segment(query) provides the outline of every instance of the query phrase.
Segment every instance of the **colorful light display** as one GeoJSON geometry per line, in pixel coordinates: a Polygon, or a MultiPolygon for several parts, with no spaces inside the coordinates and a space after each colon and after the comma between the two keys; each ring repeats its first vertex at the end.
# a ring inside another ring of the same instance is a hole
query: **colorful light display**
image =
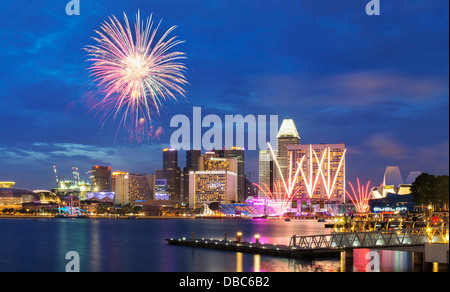
{"type": "Polygon", "coordinates": [[[277,167],[281,180],[275,183],[275,188],[273,192],[269,190],[271,189],[265,184],[262,186],[255,184],[262,192],[269,201],[269,203],[276,214],[268,214],[270,215],[281,216],[289,211],[290,207],[291,209],[292,201],[298,192],[299,188],[295,188],[296,182],[296,178],[300,170],[301,166],[296,167],[295,176],[292,176],[292,159],[290,160],[289,171],[289,176],[286,181],[286,179],[284,176],[275,154],[270,144],[271,143],[267,143],[272,157],[277,167]]]}
{"type": "Polygon", "coordinates": [[[370,208],[369,204],[368,203],[372,196],[371,194],[369,184],[370,186],[370,182],[369,180],[365,186],[360,184],[359,178],[357,178],[357,191],[355,191],[355,189],[351,183],[350,181],[349,184],[351,186],[352,192],[353,193],[351,193],[347,191],[346,192],[348,196],[351,200],[355,207],[357,212],[360,213],[365,213],[369,212],[370,208]]]}

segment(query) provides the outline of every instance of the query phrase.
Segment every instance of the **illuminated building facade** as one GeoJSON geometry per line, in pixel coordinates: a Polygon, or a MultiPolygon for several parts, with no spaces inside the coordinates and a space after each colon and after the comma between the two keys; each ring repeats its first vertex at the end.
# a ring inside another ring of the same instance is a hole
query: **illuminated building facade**
{"type": "Polygon", "coordinates": [[[180,196],[180,187],[181,171],[178,165],[178,150],[170,148],[164,148],[163,151],[163,178],[167,180],[167,192],[169,193],[173,201],[180,201],[181,197],[180,196]]]}
{"type": "Polygon", "coordinates": [[[15,182],[4,182],[0,181],[0,188],[14,188],[15,184],[15,182]]]}
{"type": "Polygon", "coordinates": [[[119,204],[129,204],[130,202],[129,189],[129,174],[130,173],[117,171],[112,173],[112,190],[115,194],[114,201],[114,203],[119,204]]]}
{"type": "Polygon", "coordinates": [[[143,174],[145,175],[133,174],[129,174],[129,202],[132,204],[137,205],[153,200],[155,191],[156,175],[151,175],[143,174]]]}
{"type": "Polygon", "coordinates": [[[66,197],[70,196],[77,197],[81,200],[85,200],[88,198],[87,197],[86,193],[91,191],[91,185],[89,182],[73,180],[66,180],[62,179],[64,180],[60,180],[58,184],[58,188],[55,188],[51,190],[54,193],[61,197],[66,197]]]}
{"type": "Polygon", "coordinates": [[[237,173],[238,167],[238,163],[237,159],[227,158],[221,158],[211,155],[208,153],[199,158],[199,171],[207,171],[222,170],[231,171],[235,173],[237,173]]]}
{"type": "Polygon", "coordinates": [[[170,195],[167,191],[167,180],[163,179],[156,179],[155,184],[155,195],[154,200],[160,201],[166,201],[171,200],[171,196],[170,195]]]}
{"type": "Polygon", "coordinates": [[[219,158],[236,159],[237,163],[237,171],[236,169],[237,177],[237,185],[238,199],[240,202],[244,202],[246,198],[245,197],[246,192],[245,173],[245,163],[244,148],[240,147],[226,147],[221,150],[213,150],[219,158]]]}
{"type": "Polygon", "coordinates": [[[336,201],[336,203],[345,203],[345,159],[346,149],[344,144],[317,144],[313,145],[292,145],[287,147],[288,165],[292,165],[291,176],[295,178],[297,166],[301,166],[297,173],[295,188],[299,188],[297,195],[297,201],[302,201],[302,203],[309,201],[313,204],[319,204],[328,201],[336,201]]]}
{"type": "Polygon", "coordinates": [[[105,166],[93,166],[92,169],[92,190],[95,192],[111,192],[111,167],[105,166]]]}
{"type": "MultiPolygon", "coordinates": [[[[277,136],[277,160],[281,170],[283,176],[286,178],[288,173],[288,146],[293,145],[300,145],[300,138],[293,120],[291,119],[284,119],[277,136]]],[[[277,171],[275,174],[275,181],[281,181],[281,176],[277,171]]]]}
{"type": "Polygon", "coordinates": [[[39,203],[40,199],[37,194],[30,190],[17,188],[0,188],[0,210],[7,209],[18,209],[22,208],[22,204],[27,203],[39,203]]]}
{"type": "Polygon", "coordinates": [[[421,173],[421,171],[411,171],[407,177],[406,181],[404,181],[398,166],[387,166],[384,175],[383,180],[383,184],[379,187],[374,187],[371,191],[373,198],[378,199],[385,198],[389,195],[408,195],[411,193],[410,188],[412,184],[415,180],[421,173]]]}
{"type": "Polygon", "coordinates": [[[189,195],[189,208],[193,209],[199,208],[205,204],[208,204],[214,202],[226,203],[237,202],[238,198],[237,193],[237,174],[234,172],[223,170],[215,170],[213,171],[202,171],[190,172],[189,187],[190,190],[189,195]]]}
{"type": "MultiPolygon", "coordinates": [[[[274,162],[271,155],[270,150],[260,150],[259,155],[259,185],[262,186],[267,186],[272,193],[274,190],[274,162]]],[[[263,195],[260,193],[259,191],[259,195],[263,195]]]]}

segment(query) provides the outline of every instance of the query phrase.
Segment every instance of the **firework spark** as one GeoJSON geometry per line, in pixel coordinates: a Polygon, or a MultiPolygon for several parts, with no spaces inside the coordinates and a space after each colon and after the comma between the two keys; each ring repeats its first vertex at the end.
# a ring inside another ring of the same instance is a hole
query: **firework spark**
{"type": "Polygon", "coordinates": [[[85,47],[89,57],[88,61],[92,63],[88,70],[102,95],[102,100],[93,107],[102,112],[104,121],[120,119],[119,129],[121,125],[129,128],[133,132],[141,132],[143,123],[149,127],[155,115],[159,115],[160,109],[166,100],[175,100],[179,97],[185,97],[183,86],[187,84],[184,74],[186,67],[180,60],[187,58],[183,52],[169,52],[176,46],[184,42],[168,35],[177,27],[174,26],[164,33],[160,39],[156,37],[161,21],[155,28],[151,16],[142,22],[138,11],[133,31],[124,12],[124,26],[114,15],[101,25],[101,30],[95,31],[99,37],[92,37],[98,43],[94,46],[85,47]]]}
{"type": "Polygon", "coordinates": [[[300,189],[295,187],[297,177],[301,168],[300,164],[297,166],[294,177],[291,173],[293,170],[292,159],[290,159],[289,172],[289,177],[285,178],[277,159],[277,158],[270,144],[271,143],[267,143],[270,151],[271,156],[277,167],[281,180],[275,183],[275,188],[273,193],[266,184],[261,185],[255,184],[262,192],[267,199],[272,203],[276,213],[273,215],[281,216],[288,212],[291,206],[292,201],[296,196],[300,189]]]}
{"type": "Polygon", "coordinates": [[[346,190],[346,193],[353,203],[358,213],[365,213],[369,212],[370,208],[369,204],[368,203],[371,198],[371,194],[369,186],[370,185],[370,181],[368,182],[366,186],[360,184],[359,178],[357,178],[357,186],[358,188],[356,192],[355,189],[351,183],[350,181],[349,183],[350,185],[352,190],[352,194],[346,190]]]}

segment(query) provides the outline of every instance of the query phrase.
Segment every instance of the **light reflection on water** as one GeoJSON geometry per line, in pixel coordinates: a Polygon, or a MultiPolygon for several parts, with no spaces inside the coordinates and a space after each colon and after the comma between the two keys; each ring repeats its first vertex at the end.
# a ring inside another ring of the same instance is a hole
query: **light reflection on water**
{"type": "MultiPolygon", "coordinates": [[[[61,219],[15,220],[0,220],[0,271],[64,271],[67,263],[65,256],[68,251],[77,251],[80,255],[81,263],[81,271],[91,272],[102,271],[114,271],[185,272],[337,272],[346,270],[340,258],[309,260],[284,258],[235,252],[200,249],[167,245],[165,238],[190,238],[193,231],[196,238],[206,238],[223,239],[225,232],[229,240],[234,240],[237,232],[242,232],[243,241],[254,241],[253,236],[259,234],[261,243],[288,244],[292,235],[308,235],[329,234],[332,230],[324,228],[324,224],[315,221],[249,220],[192,220],[188,219],[164,220],[106,220],[61,219]]],[[[380,271],[410,271],[412,258],[410,253],[390,251],[380,251],[380,271]]],[[[365,271],[369,261],[365,256],[369,250],[361,249],[354,252],[353,272],[365,271]]]]}

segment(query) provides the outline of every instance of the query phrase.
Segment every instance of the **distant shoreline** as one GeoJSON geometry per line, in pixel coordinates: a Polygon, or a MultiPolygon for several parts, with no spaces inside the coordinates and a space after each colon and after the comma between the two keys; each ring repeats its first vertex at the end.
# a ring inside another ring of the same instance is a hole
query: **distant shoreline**
{"type": "MultiPolygon", "coordinates": [[[[282,220],[277,218],[263,218],[235,217],[228,217],[210,216],[212,217],[206,216],[92,216],[81,218],[65,218],[57,217],[57,215],[0,215],[0,220],[3,219],[82,219],[87,220],[111,219],[130,220],[141,220],[164,219],[196,219],[201,220],[205,219],[224,220],[282,220]]],[[[294,220],[317,220],[317,218],[311,218],[291,218],[294,220]]],[[[332,220],[335,218],[327,218],[327,220],[332,220]]]]}

